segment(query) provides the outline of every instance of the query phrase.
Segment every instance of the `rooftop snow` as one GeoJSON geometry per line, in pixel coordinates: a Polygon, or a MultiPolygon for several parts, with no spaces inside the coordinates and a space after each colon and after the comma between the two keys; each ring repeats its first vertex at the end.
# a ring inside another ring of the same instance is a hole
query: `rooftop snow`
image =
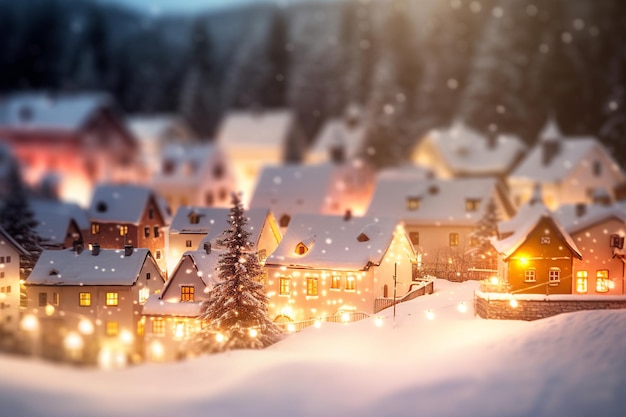
{"type": "Polygon", "coordinates": [[[88,212],[89,219],[105,222],[115,222],[135,224],[139,224],[141,217],[145,210],[151,197],[153,197],[163,219],[167,224],[170,216],[165,201],[161,198],[151,189],[145,186],[130,184],[101,184],[96,187],[88,212]]]}
{"type": "Polygon", "coordinates": [[[29,202],[30,207],[38,224],[36,230],[38,236],[42,238],[44,244],[62,244],[66,237],[71,220],[74,220],[79,229],[84,230],[89,229],[90,223],[87,214],[78,204],[51,200],[36,199],[29,202]]]}
{"type": "Polygon", "coordinates": [[[626,224],[626,206],[622,204],[603,205],[601,204],[586,204],[582,205],[574,204],[562,205],[553,213],[555,217],[568,233],[573,234],[599,223],[611,219],[617,219],[626,224]]]}
{"type": "Polygon", "coordinates": [[[271,147],[277,149],[282,149],[292,122],[292,114],[289,110],[259,111],[233,111],[225,115],[223,122],[218,131],[217,138],[217,142],[226,149],[241,147],[271,147]]]}
{"type": "Polygon", "coordinates": [[[339,118],[329,119],[324,125],[321,131],[317,137],[309,153],[315,156],[324,156],[324,159],[329,159],[329,150],[335,146],[343,146],[345,151],[345,158],[350,159],[356,157],[364,144],[365,134],[365,123],[358,123],[353,126],[349,125],[345,118],[339,118]]]}
{"type": "Polygon", "coordinates": [[[158,294],[152,294],[143,306],[142,315],[164,316],[185,317],[197,317],[200,312],[200,302],[168,302],[160,299],[158,294]]]}
{"type": "Polygon", "coordinates": [[[216,145],[212,144],[169,144],[164,147],[161,157],[163,164],[171,164],[171,172],[166,173],[162,170],[158,170],[154,177],[153,182],[158,184],[172,182],[190,182],[207,181],[207,173],[212,163],[222,163],[225,157],[216,145]]]}

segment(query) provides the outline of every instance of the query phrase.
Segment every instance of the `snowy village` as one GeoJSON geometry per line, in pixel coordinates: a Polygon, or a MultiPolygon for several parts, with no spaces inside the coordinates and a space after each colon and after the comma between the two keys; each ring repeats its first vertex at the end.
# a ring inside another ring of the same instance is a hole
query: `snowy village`
{"type": "Polygon", "coordinates": [[[211,406],[214,414],[487,416],[624,415],[626,382],[626,151],[626,101],[625,6],[617,0],[593,5],[584,1],[450,0],[228,2],[206,1],[197,9],[167,1],[135,5],[129,0],[92,1],[38,0],[30,4],[0,3],[0,30],[8,41],[0,60],[0,190],[0,370],[0,415],[201,415],[211,406]],[[150,401],[135,400],[172,383],[181,385],[150,401]],[[202,394],[198,388],[206,375],[215,377],[202,394]],[[46,401],[30,402],[28,396],[44,394],[46,401]]]}

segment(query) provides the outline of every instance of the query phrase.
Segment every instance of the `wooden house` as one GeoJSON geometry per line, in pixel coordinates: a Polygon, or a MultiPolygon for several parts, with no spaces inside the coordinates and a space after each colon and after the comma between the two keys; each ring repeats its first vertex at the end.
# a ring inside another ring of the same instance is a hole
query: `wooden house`
{"type": "Polygon", "coordinates": [[[392,297],[395,289],[398,296],[406,294],[412,284],[416,261],[415,252],[401,224],[389,218],[338,216],[314,214],[300,214],[294,216],[281,242],[265,263],[267,274],[266,289],[270,298],[269,313],[272,319],[279,321],[295,321],[332,316],[341,313],[359,312],[374,313],[376,299],[382,297],[392,297]]]}

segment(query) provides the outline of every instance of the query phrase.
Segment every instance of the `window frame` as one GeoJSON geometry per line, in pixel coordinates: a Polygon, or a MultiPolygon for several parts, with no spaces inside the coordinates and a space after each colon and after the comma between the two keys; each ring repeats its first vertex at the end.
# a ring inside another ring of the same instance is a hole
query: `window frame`
{"type": "Polygon", "coordinates": [[[181,285],[180,290],[180,302],[194,302],[195,300],[195,286],[191,285],[181,285]]]}
{"type": "Polygon", "coordinates": [[[315,297],[319,296],[319,292],[318,290],[319,286],[319,282],[317,277],[306,277],[306,293],[307,297],[315,297]]]}
{"type": "Polygon", "coordinates": [[[524,282],[527,283],[535,283],[536,281],[536,269],[534,268],[528,268],[524,269],[524,282]]]}
{"type": "Polygon", "coordinates": [[[79,292],[79,307],[90,307],[92,303],[91,296],[91,292],[79,292]]]}
{"type": "Polygon", "coordinates": [[[561,270],[560,268],[556,267],[551,267],[548,272],[548,284],[551,286],[556,286],[560,284],[561,270]]]}
{"type": "Polygon", "coordinates": [[[160,317],[155,317],[151,322],[151,333],[154,335],[164,336],[165,334],[165,321],[164,319],[160,317]]]}
{"type": "Polygon", "coordinates": [[[105,295],[105,305],[108,306],[119,306],[119,294],[120,293],[111,291],[112,292],[106,292],[105,295]]]}
{"type": "Polygon", "coordinates": [[[580,270],[576,272],[576,289],[577,293],[588,293],[588,271],[586,270],[580,270]],[[584,287],[584,290],[581,290],[582,287],[584,287]]]}
{"type": "Polygon", "coordinates": [[[449,246],[452,247],[458,247],[460,243],[460,237],[458,232],[450,232],[449,235],[449,246]]]}
{"type": "Polygon", "coordinates": [[[119,322],[117,321],[111,320],[113,321],[107,321],[105,327],[105,332],[106,336],[111,337],[115,337],[119,335],[119,322]]]}
{"type": "Polygon", "coordinates": [[[346,277],[344,290],[348,292],[355,292],[356,290],[356,276],[354,275],[347,275],[346,277]]]}
{"type": "Polygon", "coordinates": [[[609,273],[608,269],[602,269],[596,271],[596,292],[601,293],[605,293],[609,292],[610,288],[609,282],[610,278],[609,277],[609,273]]]}
{"type": "Polygon", "coordinates": [[[342,276],[340,275],[331,275],[331,284],[330,289],[334,291],[340,291],[342,286],[342,276]]]}
{"type": "Polygon", "coordinates": [[[280,276],[279,279],[279,295],[286,296],[292,295],[291,294],[291,279],[293,278],[286,276],[280,276]]]}

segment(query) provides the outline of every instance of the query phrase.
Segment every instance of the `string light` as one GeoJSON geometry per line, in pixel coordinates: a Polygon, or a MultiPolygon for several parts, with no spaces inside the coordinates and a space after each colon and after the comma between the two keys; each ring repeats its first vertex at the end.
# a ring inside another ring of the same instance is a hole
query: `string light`
{"type": "Polygon", "coordinates": [[[462,313],[466,313],[468,309],[468,308],[465,302],[460,302],[457,307],[458,311],[462,313]]]}
{"type": "Polygon", "coordinates": [[[427,309],[425,313],[428,320],[434,320],[435,316],[435,315],[432,309],[427,309]]]}

